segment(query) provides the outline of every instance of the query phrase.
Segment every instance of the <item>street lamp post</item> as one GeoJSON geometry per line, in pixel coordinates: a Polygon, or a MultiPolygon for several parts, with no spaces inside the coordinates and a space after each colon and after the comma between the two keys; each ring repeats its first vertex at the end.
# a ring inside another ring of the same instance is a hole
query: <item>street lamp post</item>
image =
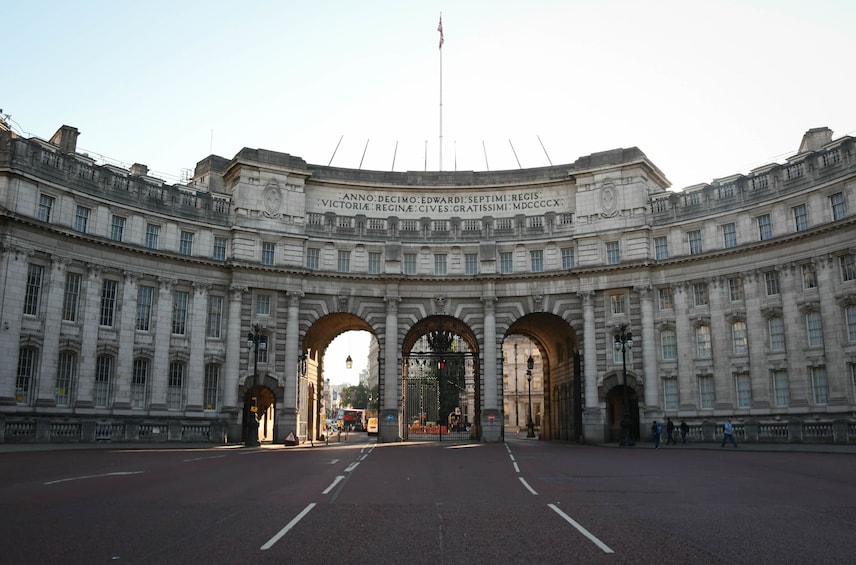
{"type": "Polygon", "coordinates": [[[254,359],[253,387],[249,410],[250,413],[248,418],[245,442],[245,446],[250,447],[254,447],[259,445],[258,434],[258,410],[259,406],[258,399],[258,373],[259,349],[266,350],[266,342],[261,334],[258,324],[254,324],[247,337],[247,347],[253,351],[254,359]]]}
{"type": "Polygon", "coordinates": [[[623,375],[623,413],[621,422],[622,434],[621,446],[634,446],[635,442],[630,438],[630,429],[631,427],[627,380],[626,353],[633,345],[632,332],[627,331],[627,324],[621,324],[618,329],[618,333],[614,335],[614,347],[616,351],[620,351],[622,355],[623,375]]]}
{"type": "Polygon", "coordinates": [[[532,416],[532,406],[531,387],[534,364],[534,359],[530,352],[527,362],[527,369],[526,376],[528,383],[528,399],[529,405],[527,427],[527,438],[535,438],[534,423],[532,416]]]}

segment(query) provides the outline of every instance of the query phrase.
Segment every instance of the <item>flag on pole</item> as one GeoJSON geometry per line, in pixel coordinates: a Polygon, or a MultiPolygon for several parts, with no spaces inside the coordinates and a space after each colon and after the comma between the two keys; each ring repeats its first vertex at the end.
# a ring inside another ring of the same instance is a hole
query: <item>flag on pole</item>
{"type": "Polygon", "coordinates": [[[440,16],[439,24],[437,29],[440,34],[439,45],[439,49],[443,49],[442,48],[444,42],[444,39],[442,21],[442,16],[440,16]]]}

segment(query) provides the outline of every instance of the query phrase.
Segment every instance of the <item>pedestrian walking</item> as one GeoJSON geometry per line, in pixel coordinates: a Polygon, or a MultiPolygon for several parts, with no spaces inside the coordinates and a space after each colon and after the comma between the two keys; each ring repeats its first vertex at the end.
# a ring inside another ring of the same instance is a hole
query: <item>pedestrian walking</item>
{"type": "Polygon", "coordinates": [[[738,446],[734,437],[733,430],[733,426],[730,418],[727,418],[724,424],[723,429],[723,438],[722,442],[721,447],[725,447],[726,442],[730,441],[736,449],[738,446]]]}
{"type": "Polygon", "coordinates": [[[657,448],[659,447],[662,432],[662,428],[660,424],[654,419],[651,429],[653,435],[654,447],[657,448]]]}
{"type": "Polygon", "coordinates": [[[676,440],[674,438],[673,433],[674,435],[675,426],[671,419],[672,418],[667,418],[666,430],[667,438],[666,445],[672,444],[676,444],[676,440]]]}
{"type": "Polygon", "coordinates": [[[682,444],[686,444],[688,431],[689,431],[689,427],[686,423],[685,421],[682,421],[679,427],[681,438],[682,440],[682,444]]]}

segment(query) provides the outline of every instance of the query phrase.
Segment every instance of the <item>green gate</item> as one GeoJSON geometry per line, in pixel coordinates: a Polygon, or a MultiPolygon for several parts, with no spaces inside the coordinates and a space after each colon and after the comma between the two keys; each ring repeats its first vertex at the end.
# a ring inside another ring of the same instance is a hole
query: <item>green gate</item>
{"type": "Polygon", "coordinates": [[[411,441],[463,441],[477,438],[477,398],[474,375],[475,356],[471,353],[448,352],[410,353],[404,357],[404,407],[405,422],[404,439],[411,441]]]}

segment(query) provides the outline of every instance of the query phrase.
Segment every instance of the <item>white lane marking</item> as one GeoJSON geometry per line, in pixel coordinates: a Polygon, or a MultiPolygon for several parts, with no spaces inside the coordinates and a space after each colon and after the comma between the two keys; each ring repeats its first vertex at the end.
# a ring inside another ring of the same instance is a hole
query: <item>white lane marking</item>
{"type": "Polygon", "coordinates": [[[592,534],[586,530],[583,526],[578,523],[552,503],[547,505],[548,506],[586,537],[601,549],[605,553],[611,554],[615,552],[592,534]]]}
{"type": "Polygon", "coordinates": [[[344,472],[350,472],[354,470],[359,464],[359,462],[354,462],[346,468],[344,472]]]}
{"type": "Polygon", "coordinates": [[[346,477],[341,475],[336,477],[332,484],[327,487],[328,488],[321,492],[325,495],[327,494],[334,489],[337,484],[346,477]]]}
{"type": "Polygon", "coordinates": [[[527,483],[523,477],[519,477],[520,482],[534,495],[538,495],[538,493],[527,483]]]}
{"type": "Polygon", "coordinates": [[[112,472],[103,474],[95,475],[89,475],[60,479],[43,483],[45,485],[51,485],[71,481],[87,479],[104,477],[113,476],[119,476],[139,474],[144,473],[144,471],[128,471],[126,472],[112,472]]]}
{"type": "Polygon", "coordinates": [[[269,549],[276,543],[292,528],[316,506],[316,503],[312,502],[303,511],[294,518],[283,528],[260,548],[263,552],[269,549]]]}
{"type": "Polygon", "coordinates": [[[510,456],[511,461],[515,461],[515,459],[513,455],[514,454],[509,453],[509,458],[510,456]]]}
{"type": "Polygon", "coordinates": [[[330,462],[331,465],[335,464],[340,460],[338,459],[334,459],[330,460],[330,462]]]}
{"type": "Polygon", "coordinates": [[[513,464],[514,468],[517,473],[520,473],[520,470],[518,465],[515,461],[513,464]]]}
{"type": "Polygon", "coordinates": [[[202,460],[215,459],[224,458],[227,456],[223,455],[219,455],[215,456],[205,457],[200,457],[188,459],[185,459],[184,462],[193,462],[202,460]]]}
{"type": "Polygon", "coordinates": [[[365,460],[367,458],[368,454],[366,454],[362,455],[359,459],[361,461],[365,460]]]}

